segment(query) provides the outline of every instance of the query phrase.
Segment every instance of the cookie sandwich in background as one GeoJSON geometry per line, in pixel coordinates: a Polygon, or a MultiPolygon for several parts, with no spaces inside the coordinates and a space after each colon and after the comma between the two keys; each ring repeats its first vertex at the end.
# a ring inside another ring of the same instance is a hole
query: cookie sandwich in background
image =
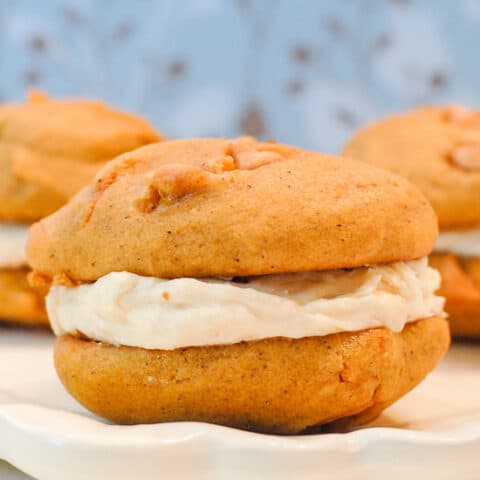
{"type": "Polygon", "coordinates": [[[101,165],[119,154],[146,144],[159,141],[159,135],[142,119],[110,108],[100,103],[84,100],[53,100],[40,93],[32,92],[26,103],[0,105],[0,319],[25,324],[47,324],[43,292],[31,289],[27,282],[28,268],[25,253],[25,245],[30,224],[53,212],[66,203],[71,196],[92,179],[101,165]]]}
{"type": "Polygon", "coordinates": [[[62,209],[32,226],[27,251],[34,271],[31,279],[50,286],[46,307],[56,335],[55,362],[60,379],[70,393],[93,413],[123,425],[175,421],[201,421],[267,433],[294,434],[321,430],[341,430],[366,423],[420,382],[436,365],[449,347],[449,333],[441,298],[434,294],[440,284],[439,274],[426,263],[437,236],[436,216],[424,196],[405,179],[362,163],[246,137],[237,139],[198,139],[157,143],[123,155],[104,166],[95,179],[62,209]]]}
{"type": "Polygon", "coordinates": [[[480,113],[460,106],[443,107],[424,107],[402,114],[392,116],[367,126],[356,133],[344,148],[343,154],[390,170],[407,178],[422,190],[433,206],[439,218],[440,234],[429,263],[441,272],[442,282],[439,294],[445,297],[452,334],[457,337],[480,338],[480,113]]]}

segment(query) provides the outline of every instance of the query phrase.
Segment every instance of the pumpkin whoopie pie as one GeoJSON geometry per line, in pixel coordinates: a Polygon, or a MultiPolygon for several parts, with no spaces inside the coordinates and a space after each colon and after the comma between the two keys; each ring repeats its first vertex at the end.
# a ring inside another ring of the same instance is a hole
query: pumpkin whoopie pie
{"type": "Polygon", "coordinates": [[[27,282],[28,269],[24,251],[30,223],[51,213],[67,202],[70,197],[93,178],[100,165],[122,153],[146,144],[159,141],[159,136],[146,122],[138,118],[109,108],[100,103],[83,100],[52,100],[40,93],[31,93],[27,103],[0,105],[0,319],[27,324],[47,324],[43,293],[30,288],[27,282]]]}
{"type": "Polygon", "coordinates": [[[432,204],[438,216],[440,228],[440,235],[429,262],[442,274],[442,283],[439,294],[446,298],[446,310],[449,315],[452,334],[458,337],[480,338],[480,113],[458,106],[420,108],[404,114],[392,116],[364,128],[355,134],[343,150],[343,154],[387,169],[406,177],[420,188],[432,204]]]}
{"type": "Polygon", "coordinates": [[[421,381],[436,365],[449,345],[448,323],[443,319],[443,299],[433,294],[440,282],[438,272],[428,267],[426,258],[438,237],[435,214],[423,195],[406,180],[371,166],[271,142],[261,143],[251,138],[186,140],[158,143],[123,155],[103,167],[92,184],[80,192],[67,206],[32,227],[27,252],[34,270],[31,281],[51,287],[47,300],[48,312],[56,335],[55,361],[58,374],[69,392],[91,411],[114,422],[129,424],[174,421],[203,421],[261,432],[293,434],[327,428],[342,429],[366,422],[421,381]]]}

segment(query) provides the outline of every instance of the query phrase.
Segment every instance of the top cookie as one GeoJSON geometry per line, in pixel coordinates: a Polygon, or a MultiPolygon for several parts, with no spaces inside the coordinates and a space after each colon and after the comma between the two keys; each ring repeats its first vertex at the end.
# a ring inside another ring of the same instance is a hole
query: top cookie
{"type": "Polygon", "coordinates": [[[406,180],[363,163],[307,151],[271,142],[261,143],[249,137],[231,141],[224,139],[202,139],[165,142],[145,147],[123,155],[108,164],[98,173],[95,183],[82,190],[67,206],[32,227],[27,252],[37,277],[56,282],[89,282],[113,271],[127,271],[143,275],[167,278],[253,275],[353,267],[422,257],[431,251],[437,236],[437,224],[434,212],[422,194],[406,180]]]}
{"type": "Polygon", "coordinates": [[[343,154],[387,169],[406,177],[419,187],[431,202],[438,216],[441,228],[449,229],[473,227],[480,225],[480,112],[474,112],[461,107],[426,107],[403,114],[390,117],[366,127],[357,132],[344,148],[343,154]]]}
{"type": "Polygon", "coordinates": [[[108,161],[122,153],[152,142],[158,142],[160,138],[150,125],[142,119],[107,107],[101,103],[83,100],[51,100],[39,93],[31,95],[27,103],[0,106],[0,220],[27,221],[37,220],[59,208],[75,193],[92,179],[100,163],[108,161]]]}

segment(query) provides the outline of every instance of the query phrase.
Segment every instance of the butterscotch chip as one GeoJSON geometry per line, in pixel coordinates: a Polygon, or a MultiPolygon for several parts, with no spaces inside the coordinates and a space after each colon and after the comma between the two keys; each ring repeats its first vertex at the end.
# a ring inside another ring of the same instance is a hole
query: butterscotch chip
{"type": "Polygon", "coordinates": [[[58,337],[55,347],[55,364],[61,380],[70,393],[81,403],[96,414],[118,423],[128,424],[176,421],[201,421],[236,427],[259,432],[290,434],[319,430],[325,423],[328,430],[344,430],[373,419],[387,406],[415,386],[436,364],[447,350],[449,343],[448,323],[443,319],[434,317],[408,324],[401,333],[393,333],[385,328],[371,329],[359,332],[298,339],[274,338],[259,341],[217,346],[184,348],[168,351],[111,346],[69,336],[58,337]]]}
{"type": "Polygon", "coordinates": [[[473,171],[477,170],[480,171],[480,143],[477,145],[468,145],[468,144],[460,146],[454,149],[451,154],[451,158],[452,162],[458,166],[468,171],[473,171]]]}

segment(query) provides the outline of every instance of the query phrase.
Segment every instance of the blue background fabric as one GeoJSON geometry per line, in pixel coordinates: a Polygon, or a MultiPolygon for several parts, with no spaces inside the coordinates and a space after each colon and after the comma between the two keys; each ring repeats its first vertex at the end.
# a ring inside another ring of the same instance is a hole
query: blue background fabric
{"type": "Polygon", "coordinates": [[[235,136],[246,133],[328,152],[336,152],[353,130],[371,119],[423,103],[465,103],[474,107],[480,105],[480,0],[80,0],[0,0],[0,101],[23,100],[27,89],[39,88],[54,96],[83,96],[92,97],[146,116],[165,134],[172,137],[213,136],[235,136]]]}

